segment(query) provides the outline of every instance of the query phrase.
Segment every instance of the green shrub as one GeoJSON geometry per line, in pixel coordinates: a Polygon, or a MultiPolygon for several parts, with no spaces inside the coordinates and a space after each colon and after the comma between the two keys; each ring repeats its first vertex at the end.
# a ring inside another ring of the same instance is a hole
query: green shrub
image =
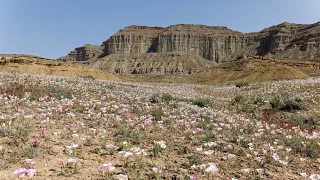
{"type": "Polygon", "coordinates": [[[118,124],[114,127],[116,128],[114,135],[114,137],[116,137],[120,136],[121,138],[128,135],[131,130],[129,127],[123,124],[118,124]]]}
{"type": "Polygon", "coordinates": [[[240,95],[236,95],[233,99],[233,104],[239,104],[240,103],[244,100],[244,96],[240,95]]]}
{"type": "Polygon", "coordinates": [[[234,85],[239,88],[244,87],[250,85],[246,82],[238,82],[234,85]]]}
{"type": "Polygon", "coordinates": [[[211,107],[212,105],[212,101],[208,98],[197,98],[199,99],[195,99],[193,102],[193,105],[196,105],[203,108],[204,107],[211,107]]]}
{"type": "Polygon", "coordinates": [[[61,100],[62,99],[73,99],[72,91],[71,93],[70,90],[58,87],[48,87],[47,89],[49,93],[50,91],[51,95],[57,99],[61,100]]]}
{"type": "Polygon", "coordinates": [[[313,116],[302,115],[296,114],[294,114],[290,117],[292,118],[289,118],[291,122],[292,122],[296,125],[298,125],[302,128],[313,128],[319,125],[320,121],[320,117],[312,115],[313,116]]]}
{"type": "Polygon", "coordinates": [[[257,105],[265,105],[265,102],[263,98],[259,97],[258,97],[254,99],[253,103],[257,105]]]}
{"type": "Polygon", "coordinates": [[[57,93],[61,91],[56,87],[50,86],[52,87],[49,87],[47,88],[50,93],[57,93]]]}
{"type": "Polygon", "coordinates": [[[165,114],[163,110],[161,109],[156,109],[152,111],[151,115],[154,116],[156,121],[160,121],[161,119],[161,117],[165,116],[165,114]]]}
{"type": "Polygon", "coordinates": [[[162,94],[156,93],[158,94],[154,94],[149,98],[151,99],[149,99],[151,103],[167,102],[172,101],[174,99],[172,95],[168,93],[164,93],[162,94]]]}
{"type": "Polygon", "coordinates": [[[202,161],[200,157],[195,155],[191,156],[188,157],[188,158],[190,166],[194,165],[198,165],[202,164],[202,161]]]}
{"type": "Polygon", "coordinates": [[[91,75],[87,75],[89,76],[79,76],[82,77],[83,79],[90,80],[95,80],[95,78],[91,75]]]}
{"type": "Polygon", "coordinates": [[[137,131],[134,131],[130,133],[130,139],[131,137],[130,141],[133,143],[131,144],[138,145],[139,145],[141,140],[140,135],[137,131]]]}
{"type": "Polygon", "coordinates": [[[165,93],[160,96],[162,97],[160,97],[163,102],[168,102],[173,100],[173,96],[167,93],[165,93]]]}
{"type": "Polygon", "coordinates": [[[303,109],[302,100],[298,97],[293,97],[289,95],[286,95],[282,96],[276,96],[271,99],[270,102],[271,105],[273,110],[278,111],[286,111],[290,112],[303,109]]]}
{"type": "Polygon", "coordinates": [[[286,145],[292,148],[293,152],[299,154],[307,156],[313,159],[316,159],[320,157],[320,150],[318,147],[318,141],[316,140],[311,140],[308,144],[304,145],[302,142],[306,139],[296,136],[294,136],[290,139],[286,139],[285,141],[286,145]]]}
{"type": "Polygon", "coordinates": [[[151,103],[156,103],[160,102],[161,98],[160,99],[160,94],[153,94],[149,99],[151,103]]]}
{"type": "Polygon", "coordinates": [[[99,154],[100,150],[98,147],[96,147],[92,149],[91,152],[97,154],[99,154]]]}
{"type": "Polygon", "coordinates": [[[151,152],[152,152],[153,157],[158,157],[163,151],[164,149],[160,146],[162,145],[156,144],[158,143],[155,143],[152,148],[151,152]]]}
{"type": "Polygon", "coordinates": [[[211,132],[213,131],[206,131],[204,134],[204,136],[202,140],[202,142],[207,142],[212,141],[215,137],[215,135],[211,132]]]}

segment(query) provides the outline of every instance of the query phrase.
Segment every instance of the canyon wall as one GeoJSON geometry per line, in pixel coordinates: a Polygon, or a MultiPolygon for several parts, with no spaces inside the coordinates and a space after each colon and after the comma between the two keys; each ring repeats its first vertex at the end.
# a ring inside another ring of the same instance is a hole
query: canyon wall
{"type": "Polygon", "coordinates": [[[96,45],[87,44],[81,47],[75,48],[75,50],[71,51],[68,55],[60,58],[57,60],[66,61],[86,61],[93,58],[100,56],[103,52],[103,48],[102,46],[96,45]]]}
{"type": "MultiPolygon", "coordinates": [[[[185,24],[181,24],[170,26],[166,28],[141,26],[132,25],[120,30],[113,35],[100,46],[87,45],[76,49],[70,53],[65,57],[60,58],[60,60],[69,61],[82,61],[102,59],[113,61],[108,58],[103,58],[113,54],[120,54],[129,55],[151,53],[175,53],[190,54],[211,61],[216,64],[232,61],[237,59],[245,54],[248,55],[272,57],[280,59],[291,59],[316,60],[320,60],[320,22],[313,24],[300,24],[284,23],[267,28],[259,32],[249,33],[243,33],[231,30],[226,27],[218,26],[193,25],[185,24]]],[[[142,56],[145,57],[154,57],[152,56],[142,56]]]]}

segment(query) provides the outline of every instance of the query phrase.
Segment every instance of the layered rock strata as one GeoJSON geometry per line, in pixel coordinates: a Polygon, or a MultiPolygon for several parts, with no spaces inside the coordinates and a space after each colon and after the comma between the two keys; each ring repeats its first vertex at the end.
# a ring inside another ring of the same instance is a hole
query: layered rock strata
{"type": "MultiPolygon", "coordinates": [[[[155,53],[160,54],[173,53],[188,54],[194,57],[205,59],[213,62],[217,64],[231,61],[237,59],[245,54],[248,55],[272,57],[282,59],[320,60],[320,22],[313,24],[299,24],[283,23],[263,30],[259,32],[249,33],[243,33],[231,30],[226,27],[181,24],[170,26],[166,28],[158,27],[136,26],[129,26],[119,31],[107,40],[100,46],[87,45],[76,49],[67,56],[61,59],[75,61],[84,61],[92,59],[101,61],[105,60],[109,61],[113,54],[123,54],[125,58],[132,54],[132,58],[138,54],[155,53]]],[[[155,56],[147,56],[143,55],[139,57],[150,58],[155,56]]],[[[130,66],[133,67],[136,62],[132,60],[130,66]]],[[[139,59],[142,61],[150,61],[150,59],[139,59]]],[[[117,56],[117,59],[121,56],[117,56]]]]}
{"type": "Polygon", "coordinates": [[[102,46],[87,44],[81,47],[75,48],[75,50],[71,51],[67,56],[59,58],[58,60],[65,61],[86,61],[90,59],[95,58],[101,55],[103,53],[102,49],[103,50],[102,46]]]}

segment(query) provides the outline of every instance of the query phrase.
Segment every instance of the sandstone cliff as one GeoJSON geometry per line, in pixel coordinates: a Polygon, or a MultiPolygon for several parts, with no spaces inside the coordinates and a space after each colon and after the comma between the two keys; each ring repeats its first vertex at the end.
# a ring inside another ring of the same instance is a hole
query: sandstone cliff
{"type": "Polygon", "coordinates": [[[87,44],[81,47],[75,48],[75,50],[71,51],[67,56],[59,58],[58,60],[65,61],[86,61],[90,59],[95,58],[99,56],[103,53],[102,48],[103,50],[102,46],[87,44]]]}
{"type": "MultiPolygon", "coordinates": [[[[249,33],[243,33],[231,30],[226,27],[220,27],[200,25],[190,25],[182,24],[170,26],[166,28],[158,27],[136,26],[129,26],[121,30],[112,36],[100,46],[81,47],[72,52],[67,57],[61,58],[64,60],[83,61],[91,59],[98,61],[112,61],[112,57],[119,59],[121,56],[109,56],[113,54],[121,54],[127,59],[131,54],[133,60],[130,61],[129,65],[122,65],[132,69],[120,70],[113,69],[114,71],[123,72],[130,72],[137,62],[133,59],[139,59],[139,63],[143,61],[148,61],[157,56],[164,58],[161,54],[172,53],[188,54],[197,59],[205,59],[213,62],[217,64],[231,61],[237,59],[244,54],[250,55],[272,57],[280,59],[289,59],[316,60],[320,59],[320,22],[311,25],[301,24],[283,23],[263,30],[259,32],[249,33]],[[153,55],[142,55],[137,58],[133,58],[139,54],[144,54],[146,53],[156,53],[153,55]]],[[[122,64],[117,59],[117,63],[100,63],[103,64],[122,64]]],[[[149,68],[159,68],[157,67],[151,67],[153,63],[147,63],[149,68]]],[[[165,65],[160,72],[164,72],[167,67],[165,65]]],[[[128,63],[126,59],[122,61],[128,63]]],[[[181,69],[178,65],[176,68],[181,69]]],[[[186,56],[179,56],[181,58],[186,56]]]]}

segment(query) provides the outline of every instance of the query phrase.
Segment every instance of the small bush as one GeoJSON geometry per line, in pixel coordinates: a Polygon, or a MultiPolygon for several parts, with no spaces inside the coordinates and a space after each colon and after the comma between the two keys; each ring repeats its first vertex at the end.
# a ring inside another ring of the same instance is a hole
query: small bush
{"type": "Polygon", "coordinates": [[[238,82],[234,85],[239,88],[244,87],[250,85],[246,82],[238,82]]]}
{"type": "Polygon", "coordinates": [[[193,101],[193,105],[196,105],[202,108],[205,107],[211,107],[212,105],[212,101],[210,99],[206,98],[201,98],[197,99],[193,101]]]}
{"type": "Polygon", "coordinates": [[[164,93],[162,94],[154,94],[149,98],[151,99],[149,99],[151,103],[167,102],[172,101],[174,99],[172,95],[168,93],[164,93]]]}
{"type": "Polygon", "coordinates": [[[84,79],[91,80],[95,80],[95,78],[91,75],[87,75],[89,76],[80,76],[84,79]]]}
{"type": "Polygon", "coordinates": [[[265,102],[263,98],[259,97],[258,97],[254,99],[253,103],[257,105],[265,105],[265,102]]]}
{"type": "Polygon", "coordinates": [[[160,97],[163,102],[168,102],[172,100],[173,100],[173,96],[167,93],[165,93],[160,96],[162,97],[160,97]]]}
{"type": "Polygon", "coordinates": [[[149,99],[151,103],[156,103],[160,102],[161,98],[160,99],[160,94],[153,94],[149,99]]]}
{"type": "Polygon", "coordinates": [[[91,152],[97,154],[99,154],[100,150],[98,147],[96,147],[92,149],[91,152]]]}
{"type": "Polygon", "coordinates": [[[131,144],[138,145],[139,145],[141,140],[140,135],[137,131],[132,131],[134,132],[131,132],[130,136],[131,140],[129,140],[133,143],[131,144]]]}
{"type": "Polygon", "coordinates": [[[190,166],[195,165],[201,165],[202,163],[202,161],[200,157],[195,155],[191,156],[188,157],[188,158],[190,166]]]}
{"type": "Polygon", "coordinates": [[[290,119],[290,121],[294,123],[295,125],[299,125],[302,128],[313,128],[319,125],[320,121],[320,117],[315,116],[311,116],[303,115],[294,114],[290,119]]]}
{"type": "Polygon", "coordinates": [[[155,143],[152,148],[151,152],[152,152],[153,157],[157,157],[162,154],[163,150],[164,150],[159,144],[155,143]]]}
{"type": "Polygon", "coordinates": [[[39,150],[37,148],[31,147],[29,149],[25,151],[25,156],[30,159],[36,158],[39,154],[39,150]]]}
{"type": "Polygon", "coordinates": [[[115,127],[116,129],[114,135],[114,137],[121,137],[121,138],[128,135],[130,131],[130,128],[125,125],[121,124],[117,124],[115,127]]]}
{"type": "Polygon", "coordinates": [[[299,154],[307,156],[313,159],[316,159],[320,157],[320,150],[318,147],[318,142],[317,140],[313,140],[307,144],[305,145],[301,143],[306,139],[296,136],[294,136],[290,139],[286,139],[285,144],[286,142],[286,145],[292,148],[293,152],[299,154]]]}
{"type": "Polygon", "coordinates": [[[143,114],[144,110],[143,112],[143,109],[142,109],[137,106],[133,106],[132,109],[132,113],[133,113],[138,115],[143,114]]]}
{"type": "Polygon", "coordinates": [[[50,94],[51,92],[50,96],[52,96],[57,99],[61,100],[62,99],[73,99],[73,95],[71,91],[70,93],[70,90],[58,87],[50,86],[52,87],[48,87],[47,90],[50,94]]]}
{"type": "Polygon", "coordinates": [[[286,111],[290,112],[303,109],[302,100],[298,97],[294,97],[287,95],[283,95],[285,96],[277,96],[271,99],[270,102],[271,105],[273,110],[278,111],[286,111]]]}
{"type": "Polygon", "coordinates": [[[165,114],[163,110],[161,109],[157,109],[153,110],[154,111],[150,114],[153,116],[154,116],[156,121],[160,121],[161,119],[161,117],[165,116],[165,114]]]}
{"type": "Polygon", "coordinates": [[[178,152],[179,155],[183,155],[188,154],[192,151],[190,148],[186,147],[182,147],[178,152]]]}
{"type": "Polygon", "coordinates": [[[204,136],[202,140],[202,142],[207,142],[212,141],[215,137],[215,135],[210,131],[206,131],[204,134],[204,136]]]}
{"type": "Polygon", "coordinates": [[[233,104],[239,104],[240,103],[244,100],[244,96],[240,95],[236,95],[233,99],[233,104]]]}

